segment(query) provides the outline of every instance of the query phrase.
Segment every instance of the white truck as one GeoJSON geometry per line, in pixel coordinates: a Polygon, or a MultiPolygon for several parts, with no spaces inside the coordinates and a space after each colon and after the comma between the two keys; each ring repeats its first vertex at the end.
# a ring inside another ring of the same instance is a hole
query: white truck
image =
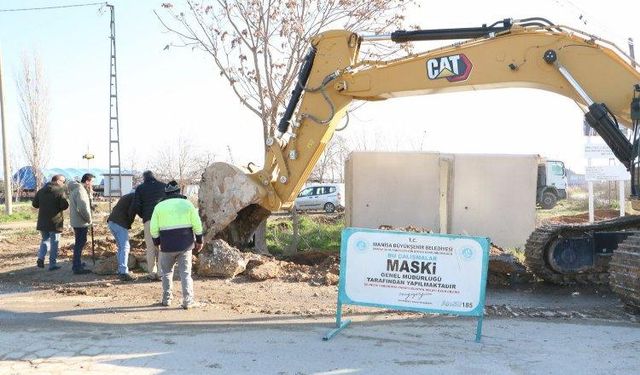
{"type": "Polygon", "coordinates": [[[542,209],[550,209],[554,207],[559,199],[566,199],[567,195],[566,191],[567,187],[567,179],[565,167],[563,161],[549,160],[543,160],[538,164],[537,185],[537,193],[536,202],[542,209]]]}

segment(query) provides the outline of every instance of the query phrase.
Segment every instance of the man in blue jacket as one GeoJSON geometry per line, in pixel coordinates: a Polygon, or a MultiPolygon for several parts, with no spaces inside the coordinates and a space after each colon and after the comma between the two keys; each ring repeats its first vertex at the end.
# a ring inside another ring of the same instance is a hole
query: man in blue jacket
{"type": "Polygon", "coordinates": [[[183,302],[182,307],[186,310],[195,306],[193,291],[193,281],[191,276],[192,260],[192,251],[198,252],[202,247],[202,238],[203,230],[201,221],[196,208],[186,197],[180,194],[180,188],[176,181],[172,181],[165,187],[166,198],[155,207],[151,220],[151,233],[154,241],[160,248],[160,266],[162,273],[163,296],[162,301],[162,306],[170,306],[173,295],[172,294],[173,270],[177,261],[181,279],[183,302]]]}

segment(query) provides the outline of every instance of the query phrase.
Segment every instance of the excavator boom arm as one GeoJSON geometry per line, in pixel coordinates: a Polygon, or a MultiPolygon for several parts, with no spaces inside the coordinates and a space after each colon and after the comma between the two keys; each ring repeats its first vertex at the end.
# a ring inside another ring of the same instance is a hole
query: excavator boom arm
{"type": "MultiPolygon", "coordinates": [[[[591,116],[599,119],[605,117],[612,123],[631,128],[634,122],[631,116],[631,104],[640,79],[640,73],[624,57],[593,39],[581,37],[572,32],[563,31],[560,27],[509,25],[494,31],[474,29],[475,36],[484,33],[485,37],[390,61],[358,61],[358,53],[362,37],[347,31],[329,31],[318,36],[312,41],[314,61],[312,66],[306,65],[309,74],[299,87],[302,92],[291,130],[292,137],[280,147],[283,163],[268,153],[262,178],[268,179],[274,171],[273,186],[278,203],[269,209],[290,205],[304,184],[352,100],[383,100],[395,97],[473,90],[520,87],[541,89],[559,94],[572,99],[588,113],[593,104],[605,104],[606,112],[601,109],[591,116]]],[[[616,128],[617,133],[610,136],[622,162],[630,166],[631,146],[616,128]]],[[[412,36],[424,39],[430,38],[429,32],[413,32],[412,36]]],[[[286,132],[288,121],[280,122],[279,131],[286,132]]],[[[447,29],[447,35],[457,36],[456,29],[447,29]]],[[[396,39],[406,40],[410,37],[396,35],[396,39]]],[[[440,39],[444,36],[439,32],[434,39],[440,39]]]]}
{"type": "MultiPolygon", "coordinates": [[[[458,29],[402,31],[386,36],[363,36],[344,30],[327,31],[312,38],[310,50],[300,71],[298,83],[278,128],[281,136],[267,139],[264,168],[244,177],[252,187],[242,198],[224,193],[235,190],[228,185],[229,175],[216,176],[215,166],[207,178],[223,196],[213,205],[221,214],[211,221],[216,233],[233,221],[241,210],[240,220],[250,219],[256,224],[271,211],[291,206],[353,100],[377,101],[396,97],[472,90],[521,87],[542,89],[571,98],[584,110],[588,122],[597,129],[618,157],[634,174],[638,150],[619,130],[619,125],[635,129],[640,111],[632,110],[634,100],[639,109],[640,75],[632,60],[597,38],[555,25],[542,18],[532,18],[519,21],[504,20],[487,27],[458,29]],[[362,42],[387,39],[398,42],[448,39],[452,38],[475,38],[430,51],[391,60],[361,60],[359,54],[362,42]]],[[[247,236],[255,225],[244,225],[225,239],[247,236]]]]}

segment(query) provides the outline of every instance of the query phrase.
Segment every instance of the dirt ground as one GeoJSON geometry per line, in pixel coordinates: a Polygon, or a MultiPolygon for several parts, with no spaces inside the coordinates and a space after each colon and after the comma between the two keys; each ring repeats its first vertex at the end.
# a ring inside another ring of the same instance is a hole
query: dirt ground
{"type": "MultiPolygon", "coordinates": [[[[549,218],[543,221],[539,224],[550,224],[559,223],[571,224],[584,223],[588,222],[589,214],[586,212],[581,214],[575,215],[558,216],[549,218]]],[[[609,209],[599,209],[594,211],[594,220],[599,221],[617,218],[620,214],[619,210],[609,209]]]]}
{"type": "MultiPolygon", "coordinates": [[[[95,297],[106,303],[116,304],[133,300],[145,304],[152,304],[159,301],[161,294],[161,282],[146,280],[144,271],[138,268],[132,271],[138,280],[131,282],[122,282],[114,275],[74,275],[71,271],[71,262],[73,235],[70,231],[63,232],[58,259],[58,263],[62,268],[55,271],[47,271],[47,256],[44,269],[37,268],[35,264],[39,235],[20,226],[13,225],[0,227],[0,294],[15,291],[44,291],[62,296],[78,295],[95,297]]],[[[208,278],[200,278],[194,274],[196,297],[203,305],[212,304],[234,313],[290,314],[300,315],[329,314],[335,306],[336,296],[336,286],[322,285],[311,278],[313,267],[306,265],[297,265],[290,270],[305,275],[306,282],[287,282],[288,278],[255,282],[244,276],[238,276],[232,279],[208,278]],[[299,296],[310,297],[304,299],[305,303],[301,305],[299,296]]],[[[104,227],[95,227],[96,256],[99,260],[105,257],[115,255],[115,245],[104,227]]],[[[137,258],[144,259],[143,243],[134,239],[132,252],[137,258]]],[[[91,249],[89,243],[83,251],[83,261],[92,268],[91,249]]],[[[175,278],[176,282],[175,287],[176,301],[180,301],[180,288],[177,272],[175,278]]]]}
{"type": "MultiPolygon", "coordinates": [[[[337,257],[304,256],[284,265],[287,276],[257,282],[241,274],[231,279],[194,277],[195,296],[202,306],[186,312],[176,305],[169,308],[160,307],[161,283],[144,279],[144,271],[134,270],[139,279],[133,282],[122,282],[114,275],[73,275],[70,268],[73,236],[70,230],[62,235],[59,270],[38,269],[35,265],[39,236],[33,229],[34,224],[0,225],[0,332],[0,374],[125,372],[132,373],[216,373],[331,374],[362,373],[372,374],[403,373],[511,373],[515,374],[558,373],[626,373],[640,364],[636,354],[640,344],[638,317],[625,312],[621,303],[606,287],[554,286],[532,282],[488,287],[483,344],[473,343],[474,320],[344,305],[343,314],[356,322],[327,345],[322,345],[321,336],[334,325],[338,285],[326,282],[329,274],[337,273],[337,257]],[[607,355],[609,362],[597,361],[582,345],[607,355]]],[[[105,227],[99,225],[95,231],[98,257],[112,256],[116,249],[105,227]]],[[[139,235],[131,240],[135,258],[143,258],[143,245],[139,235]]],[[[92,268],[91,251],[87,245],[84,261],[92,268]]],[[[180,300],[180,288],[177,279],[175,283],[176,301],[180,300]]],[[[560,218],[565,221],[581,219],[560,218]]]]}
{"type": "MultiPolygon", "coordinates": [[[[297,257],[296,263],[284,263],[285,275],[275,279],[255,281],[242,274],[230,279],[194,277],[195,295],[206,311],[208,305],[231,314],[254,314],[312,316],[330,316],[335,313],[337,294],[336,277],[329,283],[328,276],[338,275],[338,260],[336,256],[327,258],[312,254],[297,257]]],[[[58,296],[81,296],[94,297],[106,306],[119,305],[128,301],[151,305],[161,300],[161,282],[146,280],[144,271],[138,268],[132,272],[139,279],[133,282],[122,282],[114,275],[74,275],[71,271],[71,261],[73,234],[69,229],[63,233],[58,261],[62,268],[55,271],[37,268],[35,264],[39,235],[31,228],[18,224],[0,225],[0,294],[15,291],[35,291],[58,296]]],[[[573,317],[612,318],[629,321],[635,318],[623,312],[620,305],[606,288],[585,290],[574,287],[560,288],[539,283],[526,283],[508,286],[491,287],[499,296],[516,289],[529,296],[535,295],[544,296],[546,292],[553,294],[559,290],[566,295],[594,295],[599,293],[610,296],[607,304],[584,308],[580,312],[571,311],[570,304],[565,312],[558,306],[547,306],[539,301],[521,306],[501,297],[500,303],[490,303],[492,293],[489,293],[486,312],[488,316],[573,317]]],[[[105,225],[95,227],[96,255],[99,259],[115,255],[116,247],[105,225]]],[[[132,231],[132,254],[140,260],[144,260],[144,247],[139,224],[132,231]]],[[[92,268],[91,249],[89,244],[85,247],[83,260],[92,268]]],[[[369,308],[346,306],[345,313],[352,313],[373,311],[369,308]]],[[[555,222],[578,222],[587,219],[580,217],[555,218],[555,222]]],[[[175,300],[180,302],[180,288],[176,272],[174,289],[176,296],[175,300]]],[[[609,215],[609,212],[598,212],[599,217],[609,215]]]]}

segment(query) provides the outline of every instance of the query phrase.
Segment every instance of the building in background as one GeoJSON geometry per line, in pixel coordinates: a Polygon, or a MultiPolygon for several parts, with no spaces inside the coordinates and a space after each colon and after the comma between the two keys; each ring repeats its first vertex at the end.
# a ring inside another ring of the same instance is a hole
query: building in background
{"type": "MultiPolygon", "coordinates": [[[[68,180],[74,180],[79,181],[84,173],[90,173],[95,176],[94,183],[95,192],[100,192],[104,191],[105,185],[105,176],[109,176],[107,169],[95,168],[52,168],[43,170],[42,173],[45,183],[51,180],[52,176],[59,174],[63,175],[68,180]]],[[[35,190],[36,184],[35,172],[31,166],[24,166],[17,171],[13,176],[14,189],[25,191],[31,191],[35,190]]],[[[123,171],[123,187],[127,187],[129,191],[133,184],[132,177],[136,174],[128,171],[123,171]]]]}

